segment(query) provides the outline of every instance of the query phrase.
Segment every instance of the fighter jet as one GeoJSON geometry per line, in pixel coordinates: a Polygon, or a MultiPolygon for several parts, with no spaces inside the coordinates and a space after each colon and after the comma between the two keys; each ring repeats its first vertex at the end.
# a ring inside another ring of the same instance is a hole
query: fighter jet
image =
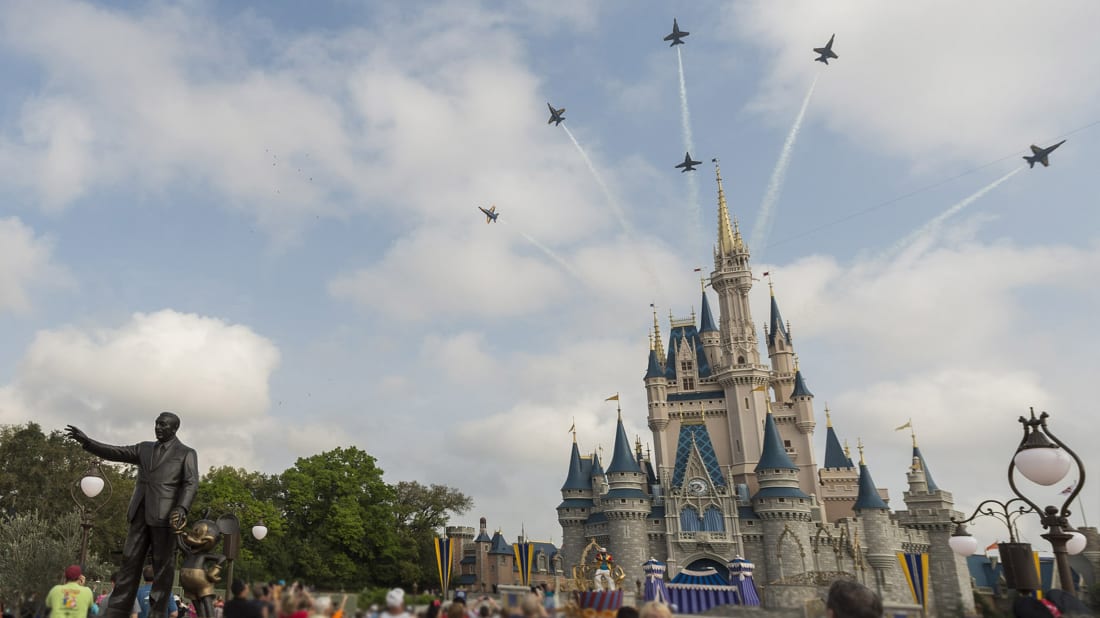
{"type": "Polygon", "coordinates": [[[1032,156],[1024,156],[1023,159],[1029,163],[1029,168],[1033,168],[1035,163],[1041,163],[1044,167],[1048,167],[1049,165],[1048,155],[1064,143],[1067,140],[1063,140],[1047,148],[1041,148],[1035,145],[1031,145],[1030,148],[1033,154],[1032,156]]]}
{"type": "Polygon", "coordinates": [[[684,168],[680,171],[683,173],[689,171],[695,171],[695,166],[701,164],[701,162],[692,160],[689,153],[686,152],[684,162],[677,165],[673,167],[678,168],[684,168]]]}
{"type": "Polygon", "coordinates": [[[672,41],[670,47],[680,44],[679,45],[685,44],[682,38],[687,36],[691,33],[684,31],[680,31],[678,27],[677,21],[674,17],[673,31],[662,40],[667,41],[672,41]]]}
{"type": "Polygon", "coordinates": [[[813,52],[820,54],[820,56],[814,60],[822,62],[827,65],[830,58],[835,59],[839,57],[831,50],[835,36],[835,32],[830,38],[826,46],[819,48],[814,48],[813,52]]]}
{"type": "Polygon", "coordinates": [[[553,123],[557,126],[565,119],[564,115],[565,108],[556,109],[549,103],[547,103],[551,115],[548,121],[548,124],[553,123]]]}
{"type": "Polygon", "coordinates": [[[489,210],[479,206],[478,208],[486,217],[486,222],[487,224],[496,222],[499,215],[496,211],[494,204],[489,210]]]}

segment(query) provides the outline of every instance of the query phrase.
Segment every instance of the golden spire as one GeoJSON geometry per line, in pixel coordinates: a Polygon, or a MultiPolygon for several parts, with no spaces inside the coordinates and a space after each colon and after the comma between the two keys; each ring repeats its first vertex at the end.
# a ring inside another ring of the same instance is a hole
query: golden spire
{"type": "Polygon", "coordinates": [[[915,435],[915,431],[911,424],[911,420],[910,423],[910,429],[912,441],[912,445],[915,450],[918,447],[917,442],[915,435]]]}
{"type": "Polygon", "coordinates": [[[663,352],[663,344],[661,338],[660,329],[657,317],[655,306],[651,304],[653,312],[654,349],[658,352],[658,357],[660,361],[660,356],[663,352]]]}
{"type": "Polygon", "coordinates": [[[775,294],[774,293],[774,289],[772,280],[770,276],[768,278],[768,282],[770,294],[770,296],[774,298],[775,294]]]}
{"type": "Polygon", "coordinates": [[[735,235],[731,224],[731,220],[723,188],[718,161],[716,158],[712,160],[715,164],[718,193],[718,249],[720,255],[728,255],[733,253],[738,247],[739,232],[735,235]]]}
{"type": "Polygon", "coordinates": [[[705,276],[703,275],[701,269],[700,272],[700,278],[701,292],[705,294],[706,282],[707,281],[705,276]]]}
{"type": "Polygon", "coordinates": [[[865,465],[864,454],[864,446],[862,442],[861,438],[857,438],[857,448],[859,452],[860,456],[860,465],[865,465]]]}
{"type": "Polygon", "coordinates": [[[575,421],[575,417],[573,417],[573,422],[570,431],[572,434],[573,439],[573,443],[576,444],[577,442],[577,434],[575,421]]]}
{"type": "Polygon", "coordinates": [[[851,459],[850,447],[846,438],[844,441],[844,451],[846,458],[851,459]]]}
{"type": "Polygon", "coordinates": [[[830,410],[826,401],[824,410],[825,412],[827,423],[827,428],[832,428],[830,410]]]}
{"type": "Polygon", "coordinates": [[[649,345],[649,349],[650,351],[654,351],[654,338],[653,333],[649,333],[648,335],[649,345]]]}

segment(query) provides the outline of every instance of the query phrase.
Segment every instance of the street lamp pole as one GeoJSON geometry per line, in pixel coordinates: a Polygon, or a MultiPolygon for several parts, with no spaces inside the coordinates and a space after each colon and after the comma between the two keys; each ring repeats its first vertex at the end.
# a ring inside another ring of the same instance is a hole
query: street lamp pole
{"type": "Polygon", "coordinates": [[[78,559],[81,566],[85,566],[90,533],[93,527],[93,518],[95,514],[110,498],[113,490],[110,481],[104,473],[99,461],[95,460],[86,471],[83,476],[71,485],[70,492],[74,501],[80,510],[81,520],[81,543],[78,559]],[[101,495],[104,489],[108,490],[99,500],[95,499],[101,495]]]}
{"type": "Polygon", "coordinates": [[[1008,470],[1009,485],[1018,498],[1030,506],[1033,511],[1040,515],[1040,522],[1047,533],[1040,535],[1051,543],[1059,575],[1061,589],[1071,595],[1076,595],[1066,545],[1073,537],[1068,519],[1071,514],[1070,504],[1082,490],[1085,479],[1085,467],[1078,455],[1049,430],[1047,419],[1050,415],[1044,411],[1037,418],[1032,407],[1029,418],[1020,416],[1018,420],[1023,426],[1024,435],[1008,470]],[[1014,472],[1017,468],[1028,479],[1043,485],[1052,485],[1064,479],[1069,470],[1070,463],[1067,454],[1076,465],[1078,474],[1076,482],[1060,508],[1055,506],[1040,507],[1021,493],[1015,484],[1014,472]]]}
{"type": "Polygon", "coordinates": [[[1051,543],[1061,589],[1071,596],[1076,596],[1068,556],[1083,551],[1086,542],[1083,536],[1069,525],[1070,504],[1082,490],[1085,478],[1085,467],[1076,453],[1050,432],[1047,422],[1048,412],[1042,412],[1037,418],[1032,407],[1029,418],[1020,417],[1019,421],[1023,426],[1024,435],[1009,465],[1007,474],[1010,487],[1017,497],[1005,502],[990,499],[982,502],[968,518],[960,520],[950,518],[958,527],[949,541],[951,548],[960,555],[971,555],[977,548],[977,542],[966,530],[965,524],[980,516],[992,516],[1002,521],[1008,527],[1010,543],[1001,543],[999,547],[1007,582],[1011,587],[1024,591],[1037,590],[1040,586],[1038,575],[1030,563],[1032,553],[1030,544],[1018,542],[1015,525],[1016,518],[1025,513],[1036,513],[1046,533],[1040,535],[1051,543]],[[1016,485],[1015,472],[1019,471],[1027,479],[1037,484],[1048,486],[1062,482],[1075,462],[1078,476],[1061,507],[1049,506],[1042,508],[1023,494],[1016,485]],[[1016,502],[1024,503],[1013,507],[1016,502]]]}

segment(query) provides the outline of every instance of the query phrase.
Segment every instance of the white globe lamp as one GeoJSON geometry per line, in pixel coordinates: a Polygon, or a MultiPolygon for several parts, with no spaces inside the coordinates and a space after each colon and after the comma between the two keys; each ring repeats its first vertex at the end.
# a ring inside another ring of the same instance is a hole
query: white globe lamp
{"type": "Polygon", "coordinates": [[[1050,446],[1025,447],[1018,451],[1014,458],[1016,468],[1029,480],[1037,484],[1045,486],[1051,486],[1063,480],[1069,472],[1073,459],[1062,449],[1050,444],[1050,446]]]}
{"type": "Polygon", "coordinates": [[[80,483],[80,488],[83,494],[89,498],[94,498],[100,494],[105,486],[104,478],[90,474],[81,478],[80,483]]]}
{"type": "Polygon", "coordinates": [[[1071,537],[1066,544],[1066,550],[1069,555],[1076,555],[1082,552],[1085,548],[1087,544],[1087,538],[1082,533],[1075,531],[1070,531],[1071,537]]]}
{"type": "Polygon", "coordinates": [[[262,540],[268,535],[268,529],[261,521],[252,527],[251,531],[253,536],[257,540],[262,540]]]}
{"type": "Polygon", "coordinates": [[[968,533],[964,525],[959,524],[956,529],[955,533],[950,537],[948,543],[953,552],[961,556],[969,556],[976,552],[978,545],[977,539],[968,533]]]}

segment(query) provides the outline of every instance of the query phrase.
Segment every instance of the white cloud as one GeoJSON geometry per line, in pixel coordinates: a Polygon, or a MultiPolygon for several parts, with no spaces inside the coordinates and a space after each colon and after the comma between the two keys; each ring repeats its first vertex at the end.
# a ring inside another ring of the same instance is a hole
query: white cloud
{"type": "Polygon", "coordinates": [[[204,316],[163,310],[149,314],[137,313],[118,328],[94,328],[71,326],[39,332],[24,354],[14,381],[0,391],[0,423],[15,423],[33,419],[48,427],[79,425],[92,436],[105,442],[126,443],[152,439],[152,422],[159,411],[170,410],[181,415],[181,439],[200,449],[202,466],[228,464],[248,466],[258,460],[252,435],[269,423],[269,379],[280,361],[276,345],[247,327],[204,316]]]}
{"type": "Polygon", "coordinates": [[[1093,25],[1100,19],[1100,5],[1086,1],[1070,2],[1053,11],[1042,5],[1017,4],[1011,11],[996,3],[958,3],[947,0],[901,5],[851,0],[826,4],[758,2],[736,5],[727,17],[728,29],[769,49],[768,76],[755,107],[782,111],[784,122],[801,98],[815,71],[823,72],[809,113],[822,117],[835,130],[868,147],[924,161],[924,165],[948,165],[958,162],[983,163],[1096,119],[1090,115],[1100,97],[1100,66],[1094,61],[1091,46],[1093,25]],[[811,48],[823,45],[835,31],[837,59],[826,67],[814,62],[811,48]]]}
{"type": "Polygon", "coordinates": [[[35,235],[34,231],[16,218],[0,218],[0,312],[26,313],[32,308],[31,289],[52,286],[63,286],[71,283],[71,279],[65,270],[53,262],[53,242],[48,238],[35,235]]]}

